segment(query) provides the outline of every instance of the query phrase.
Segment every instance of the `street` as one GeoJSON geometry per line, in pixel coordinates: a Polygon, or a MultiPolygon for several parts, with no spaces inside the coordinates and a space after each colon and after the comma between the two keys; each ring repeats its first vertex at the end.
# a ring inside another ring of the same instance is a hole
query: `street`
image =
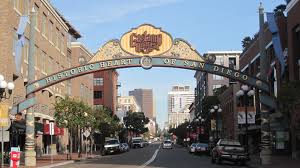
{"type": "Polygon", "coordinates": [[[129,152],[120,154],[104,156],[99,156],[93,159],[88,160],[74,163],[68,165],[60,166],[60,168],[122,168],[132,168],[137,167],[142,168],[140,167],[153,168],[182,168],[186,167],[191,168],[197,168],[201,167],[206,168],[216,168],[223,167],[221,168],[228,167],[228,168],[235,167],[242,167],[240,166],[236,166],[228,162],[226,162],[221,165],[211,164],[210,156],[202,155],[197,155],[189,154],[186,148],[180,146],[176,146],[172,149],[163,149],[159,148],[159,144],[152,144],[147,147],[135,149],[131,149],[129,152]],[[158,148],[157,156],[155,157],[154,153],[158,148]]]}

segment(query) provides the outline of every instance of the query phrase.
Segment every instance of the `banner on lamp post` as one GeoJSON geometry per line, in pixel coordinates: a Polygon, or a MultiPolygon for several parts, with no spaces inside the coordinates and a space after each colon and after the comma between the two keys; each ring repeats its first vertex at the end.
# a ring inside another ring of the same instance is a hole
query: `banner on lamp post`
{"type": "Polygon", "coordinates": [[[214,130],[212,131],[216,130],[216,120],[211,120],[211,130],[214,130]]]}
{"type": "Polygon", "coordinates": [[[0,127],[7,127],[9,124],[9,117],[8,113],[9,109],[8,105],[4,104],[0,104],[0,127]]]}

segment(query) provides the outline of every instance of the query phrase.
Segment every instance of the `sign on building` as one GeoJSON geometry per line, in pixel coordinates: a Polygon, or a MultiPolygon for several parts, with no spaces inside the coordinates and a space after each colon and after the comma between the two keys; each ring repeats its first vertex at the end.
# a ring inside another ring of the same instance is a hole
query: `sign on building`
{"type": "MultiPolygon", "coordinates": [[[[248,114],[247,122],[248,120],[248,124],[255,124],[255,118],[256,112],[250,111],[246,113],[248,114]]],[[[246,117],[245,112],[238,112],[238,124],[246,124],[246,117]]]]}

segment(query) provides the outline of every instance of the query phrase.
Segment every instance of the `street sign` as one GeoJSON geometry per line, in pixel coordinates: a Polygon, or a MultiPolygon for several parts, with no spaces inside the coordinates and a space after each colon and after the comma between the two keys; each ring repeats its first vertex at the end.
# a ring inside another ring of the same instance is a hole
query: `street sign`
{"type": "Polygon", "coordinates": [[[50,122],[49,125],[49,135],[54,135],[54,122],[50,122]]]}
{"type": "Polygon", "coordinates": [[[90,133],[88,130],[84,130],[86,131],[82,134],[86,137],[87,137],[91,134],[90,133]]]}
{"type": "MultiPolygon", "coordinates": [[[[247,117],[248,124],[255,124],[255,117],[256,113],[252,111],[248,112],[247,113],[248,119],[247,117]]],[[[238,112],[238,124],[246,124],[246,117],[245,112],[238,112]]]]}

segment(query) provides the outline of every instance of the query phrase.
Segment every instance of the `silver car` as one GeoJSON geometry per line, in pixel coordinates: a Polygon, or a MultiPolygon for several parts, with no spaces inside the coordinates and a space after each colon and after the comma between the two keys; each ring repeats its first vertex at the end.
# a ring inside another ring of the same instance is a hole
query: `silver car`
{"type": "Polygon", "coordinates": [[[162,144],[162,148],[165,149],[172,149],[173,148],[172,143],[172,141],[170,140],[165,140],[162,144]]]}

